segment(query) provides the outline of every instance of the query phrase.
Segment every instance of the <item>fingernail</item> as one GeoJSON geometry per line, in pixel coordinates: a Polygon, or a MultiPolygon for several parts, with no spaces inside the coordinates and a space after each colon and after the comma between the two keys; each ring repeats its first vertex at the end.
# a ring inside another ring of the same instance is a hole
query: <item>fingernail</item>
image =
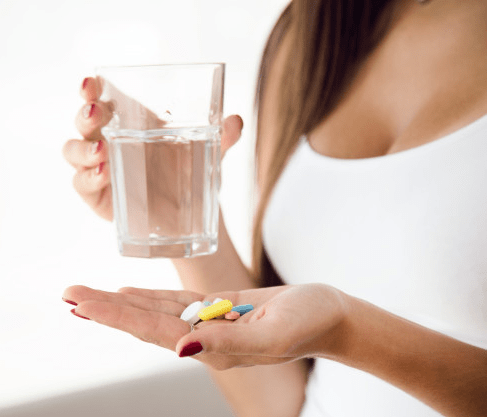
{"type": "Polygon", "coordinates": [[[82,83],[82,89],[85,89],[87,85],[88,81],[88,77],[84,78],[84,79],[82,83]]]}
{"type": "Polygon", "coordinates": [[[70,310],[72,314],[78,317],[88,320],[90,320],[90,319],[77,313],[76,313],[75,309],[71,309],[73,310],[70,310]]]}
{"type": "Polygon", "coordinates": [[[72,305],[76,306],[79,305],[75,302],[67,299],[63,297],[62,300],[67,303],[72,305]]]}
{"type": "Polygon", "coordinates": [[[106,163],[102,162],[101,162],[96,169],[96,174],[99,175],[100,175],[103,170],[104,164],[106,163]]]}
{"type": "Polygon", "coordinates": [[[243,119],[238,115],[236,116],[239,118],[241,125],[241,130],[243,129],[244,125],[243,119]]]}
{"type": "Polygon", "coordinates": [[[201,343],[196,341],[197,342],[192,342],[183,347],[179,354],[179,357],[186,357],[195,355],[199,353],[203,350],[203,345],[202,347],[201,343]]]}
{"type": "Polygon", "coordinates": [[[92,104],[88,104],[83,107],[82,114],[85,119],[92,117],[95,108],[95,104],[93,102],[92,104]]]}
{"type": "Polygon", "coordinates": [[[94,142],[91,145],[91,154],[94,155],[99,152],[102,149],[103,143],[100,139],[100,141],[94,142]]]}

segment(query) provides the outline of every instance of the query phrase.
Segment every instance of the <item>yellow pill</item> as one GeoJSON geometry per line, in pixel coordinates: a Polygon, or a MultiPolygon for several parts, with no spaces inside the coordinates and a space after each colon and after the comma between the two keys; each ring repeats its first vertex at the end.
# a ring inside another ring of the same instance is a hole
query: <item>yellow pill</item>
{"type": "Polygon", "coordinates": [[[198,317],[203,321],[207,321],[230,312],[234,305],[228,300],[222,300],[210,306],[205,308],[198,313],[198,317]]]}

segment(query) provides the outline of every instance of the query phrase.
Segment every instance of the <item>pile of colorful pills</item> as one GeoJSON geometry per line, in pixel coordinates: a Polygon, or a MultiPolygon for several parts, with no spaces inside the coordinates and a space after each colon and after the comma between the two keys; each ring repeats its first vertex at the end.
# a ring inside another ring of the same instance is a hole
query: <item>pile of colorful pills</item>
{"type": "Polygon", "coordinates": [[[223,317],[229,320],[236,320],[241,316],[253,310],[253,306],[249,304],[234,306],[230,300],[224,300],[217,298],[211,303],[208,301],[197,301],[189,305],[183,312],[180,317],[183,320],[192,326],[201,320],[206,321],[217,318],[223,317]]]}

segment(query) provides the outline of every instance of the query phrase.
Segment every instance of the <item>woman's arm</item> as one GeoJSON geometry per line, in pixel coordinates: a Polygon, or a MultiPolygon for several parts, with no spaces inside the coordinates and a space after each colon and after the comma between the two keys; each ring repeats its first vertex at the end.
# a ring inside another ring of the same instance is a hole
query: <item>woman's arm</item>
{"type": "MultiPolygon", "coordinates": [[[[289,363],[271,366],[234,369],[223,371],[210,370],[212,376],[219,386],[237,416],[242,417],[256,417],[260,416],[273,417],[289,417],[298,415],[304,401],[304,394],[308,370],[305,361],[298,361],[289,363]]],[[[252,288],[256,288],[256,283],[252,280],[249,272],[237,253],[225,227],[223,218],[220,212],[219,227],[219,249],[214,255],[184,259],[174,259],[173,263],[176,268],[185,289],[199,292],[206,294],[230,290],[234,291],[252,288]]]]}
{"type": "Polygon", "coordinates": [[[487,415],[487,351],[461,342],[403,319],[368,303],[350,296],[323,284],[293,285],[203,295],[187,291],[158,291],[128,288],[116,293],[109,293],[78,286],[65,290],[65,298],[76,305],[75,314],[121,330],[162,347],[174,350],[181,356],[196,355],[195,358],[218,370],[235,369],[219,374],[228,398],[239,415],[297,415],[303,401],[304,373],[297,359],[309,357],[321,357],[337,361],[372,374],[394,385],[447,416],[478,417],[487,415]],[[196,331],[191,332],[188,324],[178,317],[188,305],[197,300],[211,300],[216,297],[228,299],[234,304],[252,304],[256,308],[233,322],[226,320],[212,320],[197,325],[196,331]],[[250,367],[255,365],[272,365],[267,367],[250,367]]]}
{"type": "Polygon", "coordinates": [[[197,341],[202,345],[201,360],[221,369],[265,363],[279,363],[303,357],[320,357],[333,360],[374,375],[408,393],[446,416],[476,417],[487,416],[487,351],[462,342],[394,315],[367,302],[347,295],[323,284],[309,284],[292,287],[278,287],[240,293],[239,297],[248,300],[257,299],[258,308],[251,317],[246,315],[239,320],[241,325],[222,326],[217,324],[202,328],[183,337],[177,343],[176,350],[180,352],[189,343],[197,341]],[[267,301],[261,304],[258,293],[266,295],[267,301]]]}
{"type": "Polygon", "coordinates": [[[219,219],[218,242],[218,249],[213,255],[202,256],[191,258],[171,259],[177,271],[184,288],[190,290],[206,294],[223,291],[234,290],[234,291],[258,287],[252,279],[248,270],[241,260],[228,234],[221,211],[220,212],[219,219]]]}
{"type": "Polygon", "coordinates": [[[330,354],[330,358],[372,374],[396,386],[447,416],[487,416],[487,351],[461,342],[408,321],[387,312],[362,300],[352,299],[350,310],[344,325],[343,334],[346,340],[342,350],[330,354]]]}
{"type": "MultiPolygon", "coordinates": [[[[273,416],[282,417],[299,415],[303,403],[309,368],[307,361],[301,360],[272,366],[233,369],[224,371],[211,371],[212,375],[238,416],[243,417],[273,416]]],[[[189,259],[172,260],[185,289],[201,292],[206,294],[230,290],[234,291],[255,288],[257,284],[252,280],[249,272],[240,259],[229,237],[220,212],[219,249],[214,255],[189,259]]],[[[262,185],[269,164],[270,152],[278,139],[276,128],[279,117],[277,103],[285,58],[291,47],[288,39],[280,46],[270,70],[269,78],[263,95],[260,132],[266,145],[260,147],[258,181],[262,185]]]]}
{"type": "MultiPolygon", "coordinates": [[[[101,127],[110,120],[111,115],[109,106],[99,100],[101,91],[95,78],[86,78],[82,84],[81,95],[87,102],[76,117],[76,124],[84,139],[68,140],[63,150],[65,158],[77,169],[73,181],[76,190],[98,215],[108,220],[112,220],[111,186],[109,172],[107,168],[108,158],[107,145],[100,132],[101,127]]],[[[280,366],[214,373],[213,375],[238,416],[296,416],[299,412],[303,399],[307,372],[303,364],[294,363],[280,366]]],[[[185,289],[197,291],[205,294],[227,290],[237,290],[256,287],[248,271],[240,259],[228,235],[221,214],[220,216],[219,239],[219,250],[212,256],[173,260],[185,289]]],[[[243,125],[239,116],[231,116],[224,121],[222,140],[222,154],[238,140],[243,125]]],[[[67,290],[67,297],[75,298],[80,295],[67,290]]]]}

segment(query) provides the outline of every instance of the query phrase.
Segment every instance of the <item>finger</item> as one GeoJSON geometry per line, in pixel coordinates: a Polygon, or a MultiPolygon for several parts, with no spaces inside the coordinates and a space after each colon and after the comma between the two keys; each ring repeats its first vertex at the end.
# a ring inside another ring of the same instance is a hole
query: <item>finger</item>
{"type": "MultiPolygon", "coordinates": [[[[263,354],[258,354],[255,346],[250,349],[242,349],[248,351],[252,350],[255,353],[239,353],[235,346],[228,344],[228,339],[225,343],[226,335],[230,339],[235,337],[233,330],[241,331],[235,328],[236,325],[231,322],[223,322],[219,321],[223,324],[214,324],[215,322],[207,322],[199,324],[195,331],[183,337],[176,345],[176,351],[180,357],[197,355],[193,357],[217,370],[224,370],[236,367],[245,367],[257,365],[264,365],[284,363],[297,359],[293,356],[277,354],[269,355],[269,348],[262,349],[263,354]],[[214,337],[218,338],[226,347],[213,345],[216,350],[212,348],[205,334],[205,330],[215,333],[214,337]],[[196,335],[196,340],[191,338],[196,335]],[[182,344],[184,345],[181,349],[182,344]]],[[[248,332],[245,336],[249,336],[248,332]]],[[[241,341],[236,342],[241,344],[241,341]]]]}
{"type": "Polygon", "coordinates": [[[95,197],[99,198],[100,191],[106,188],[110,183],[109,166],[108,162],[101,162],[100,164],[92,168],[78,170],[73,177],[73,186],[78,193],[84,198],[87,197],[91,202],[94,196],[95,197]]]}
{"type": "Polygon", "coordinates": [[[240,297],[241,292],[239,291],[226,291],[222,292],[214,293],[208,295],[205,297],[205,301],[209,301],[212,305],[216,300],[229,300],[231,301],[233,305],[239,305],[240,303],[241,295],[240,297]]]}
{"type": "Polygon", "coordinates": [[[108,160],[108,147],[106,141],[102,140],[98,141],[92,141],[73,139],[66,142],[62,150],[64,158],[74,167],[78,169],[82,167],[87,168],[92,168],[98,166],[99,164],[108,160]]]}
{"type": "Polygon", "coordinates": [[[100,97],[102,89],[101,83],[99,79],[100,78],[86,77],[83,81],[81,85],[80,92],[81,97],[88,102],[97,101],[100,97]]]}
{"type": "Polygon", "coordinates": [[[220,324],[208,325],[186,335],[181,338],[178,342],[176,348],[178,355],[183,356],[188,346],[194,346],[198,343],[200,344],[204,353],[231,355],[247,355],[277,357],[282,356],[282,352],[278,342],[280,339],[272,327],[262,320],[249,324],[243,324],[227,322],[220,324]]]}
{"type": "Polygon", "coordinates": [[[237,142],[241,135],[241,132],[243,128],[243,121],[241,117],[237,115],[233,115],[228,117],[224,120],[223,125],[221,141],[221,146],[222,158],[230,147],[231,147],[237,142]]]}
{"type": "Polygon", "coordinates": [[[160,300],[129,294],[125,294],[118,292],[108,292],[99,290],[95,290],[84,286],[73,286],[66,290],[64,298],[79,305],[82,302],[91,300],[98,301],[105,301],[123,305],[127,305],[150,311],[155,311],[179,317],[184,310],[185,306],[174,301],[166,300],[160,300]]]}
{"type": "Polygon", "coordinates": [[[90,300],[79,304],[74,310],[75,314],[89,319],[101,324],[129,333],[142,340],[169,349],[174,350],[178,339],[190,331],[190,326],[185,322],[174,316],[152,311],[148,311],[131,306],[116,304],[107,302],[90,300]]]}
{"type": "Polygon", "coordinates": [[[190,291],[182,291],[160,290],[154,290],[130,287],[125,287],[118,290],[121,293],[126,294],[130,294],[143,297],[150,298],[157,300],[161,300],[172,301],[180,304],[186,306],[190,305],[194,302],[203,300],[204,296],[198,293],[190,291]]]}
{"type": "Polygon", "coordinates": [[[112,192],[110,182],[110,177],[108,173],[107,163],[101,163],[99,166],[90,170],[82,170],[77,172],[73,178],[73,185],[75,189],[85,202],[101,217],[109,221],[113,220],[112,192]]]}
{"type": "Polygon", "coordinates": [[[81,135],[86,139],[96,141],[101,140],[104,138],[101,132],[101,128],[107,124],[112,117],[112,107],[110,104],[102,102],[87,102],[79,111],[76,117],[75,122],[77,128],[81,135]]]}
{"type": "Polygon", "coordinates": [[[77,304],[83,301],[85,301],[93,297],[98,293],[104,293],[99,290],[95,290],[89,287],[81,285],[74,285],[65,289],[63,293],[63,300],[69,300],[74,302],[77,304]]]}

